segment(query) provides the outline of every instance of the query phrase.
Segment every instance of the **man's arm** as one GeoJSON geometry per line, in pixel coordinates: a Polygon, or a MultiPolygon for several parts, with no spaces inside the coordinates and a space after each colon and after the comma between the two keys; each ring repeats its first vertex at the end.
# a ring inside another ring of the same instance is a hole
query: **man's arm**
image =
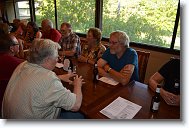
{"type": "Polygon", "coordinates": [[[99,58],[98,65],[99,75],[113,78],[114,79],[123,85],[124,85],[128,84],[133,73],[135,66],[131,64],[125,65],[121,71],[119,72],[118,72],[115,70],[111,68],[110,67],[107,63],[106,61],[101,58],[100,60],[99,58]]]}
{"type": "Polygon", "coordinates": [[[62,55],[67,56],[74,56],[74,55],[76,52],[76,50],[64,50],[66,51],[62,51],[62,55]]]}
{"type": "Polygon", "coordinates": [[[74,86],[73,93],[76,94],[76,101],[74,105],[71,110],[72,111],[78,111],[80,108],[82,101],[82,92],[81,87],[82,89],[82,84],[84,84],[82,76],[78,77],[78,75],[74,74],[67,74],[65,75],[59,75],[58,78],[60,78],[60,79],[73,85],[74,86]],[[74,77],[74,81],[69,80],[71,79],[69,78],[74,77]]]}
{"type": "MultiPolygon", "coordinates": [[[[70,50],[64,50],[60,51],[61,56],[62,55],[69,56],[74,56],[76,54],[79,40],[79,37],[73,37],[75,38],[71,40],[71,44],[73,44],[73,48],[70,50]]],[[[59,45],[61,43],[59,40],[59,45]]],[[[63,49],[63,48],[62,47],[62,49],[63,49]]]]}
{"type": "Polygon", "coordinates": [[[156,89],[158,84],[160,84],[164,79],[164,78],[160,73],[156,72],[155,74],[150,77],[149,82],[149,87],[155,92],[156,89]]]}
{"type": "Polygon", "coordinates": [[[73,93],[77,94],[76,95],[76,101],[72,109],[70,110],[74,111],[78,111],[80,109],[82,101],[82,96],[83,98],[82,94],[82,90],[81,89],[83,81],[82,76],[78,77],[79,76],[76,76],[73,83],[74,86],[73,93]]]}
{"type": "MultiPolygon", "coordinates": [[[[179,106],[180,104],[180,95],[176,95],[167,91],[162,88],[161,87],[160,93],[161,97],[165,100],[165,102],[169,105],[179,106]]],[[[149,82],[149,87],[155,92],[157,85],[157,84],[161,84],[161,83],[164,79],[164,77],[158,72],[155,73],[155,74],[150,77],[149,82]]]]}

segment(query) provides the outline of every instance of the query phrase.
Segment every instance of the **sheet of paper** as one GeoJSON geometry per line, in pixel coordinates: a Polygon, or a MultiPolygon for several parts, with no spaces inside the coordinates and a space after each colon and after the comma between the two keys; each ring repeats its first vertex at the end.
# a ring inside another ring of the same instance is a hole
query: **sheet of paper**
{"type": "Polygon", "coordinates": [[[142,106],[136,104],[125,99],[121,97],[119,97],[103,109],[100,112],[111,119],[132,119],[136,114],[142,107],[142,106]]]}
{"type": "Polygon", "coordinates": [[[63,66],[63,64],[61,63],[56,63],[56,67],[58,68],[62,68],[63,66]]]}
{"type": "Polygon", "coordinates": [[[120,83],[111,78],[105,77],[101,77],[99,80],[108,84],[113,85],[115,86],[116,85],[120,83]]]}

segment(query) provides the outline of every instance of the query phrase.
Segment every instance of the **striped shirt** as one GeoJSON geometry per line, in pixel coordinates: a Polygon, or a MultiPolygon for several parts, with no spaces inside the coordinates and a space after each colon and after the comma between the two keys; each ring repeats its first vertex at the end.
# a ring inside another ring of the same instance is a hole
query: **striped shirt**
{"type": "Polygon", "coordinates": [[[61,108],[63,108],[66,110],[70,110],[74,105],[76,101],[76,95],[65,88],[63,86],[60,80],[55,73],[36,64],[29,63],[26,61],[22,63],[15,69],[15,70],[10,80],[6,89],[3,101],[2,112],[3,118],[12,119],[25,119],[29,118],[36,119],[52,119],[57,118],[61,108]]]}

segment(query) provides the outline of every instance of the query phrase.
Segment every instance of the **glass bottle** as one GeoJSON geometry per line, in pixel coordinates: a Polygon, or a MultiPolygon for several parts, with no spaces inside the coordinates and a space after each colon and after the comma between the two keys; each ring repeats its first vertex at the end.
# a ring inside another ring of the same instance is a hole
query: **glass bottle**
{"type": "Polygon", "coordinates": [[[97,63],[94,64],[93,75],[93,82],[96,83],[98,82],[98,76],[99,78],[98,73],[98,68],[97,63]]]}
{"type": "Polygon", "coordinates": [[[174,82],[174,94],[179,95],[180,93],[180,80],[179,79],[175,79],[174,82]]]}
{"type": "Polygon", "coordinates": [[[152,112],[158,112],[159,107],[160,103],[160,93],[161,85],[157,85],[156,92],[154,96],[152,97],[150,109],[152,112]]]}

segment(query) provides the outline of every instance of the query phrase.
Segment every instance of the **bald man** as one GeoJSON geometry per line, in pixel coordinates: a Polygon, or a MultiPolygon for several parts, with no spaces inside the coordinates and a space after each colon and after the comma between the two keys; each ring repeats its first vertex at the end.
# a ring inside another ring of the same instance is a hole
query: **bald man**
{"type": "Polygon", "coordinates": [[[61,34],[57,30],[53,28],[53,24],[51,20],[47,19],[44,19],[41,24],[42,32],[42,38],[47,39],[49,39],[55,42],[59,42],[60,38],[61,38],[61,34]]]}

